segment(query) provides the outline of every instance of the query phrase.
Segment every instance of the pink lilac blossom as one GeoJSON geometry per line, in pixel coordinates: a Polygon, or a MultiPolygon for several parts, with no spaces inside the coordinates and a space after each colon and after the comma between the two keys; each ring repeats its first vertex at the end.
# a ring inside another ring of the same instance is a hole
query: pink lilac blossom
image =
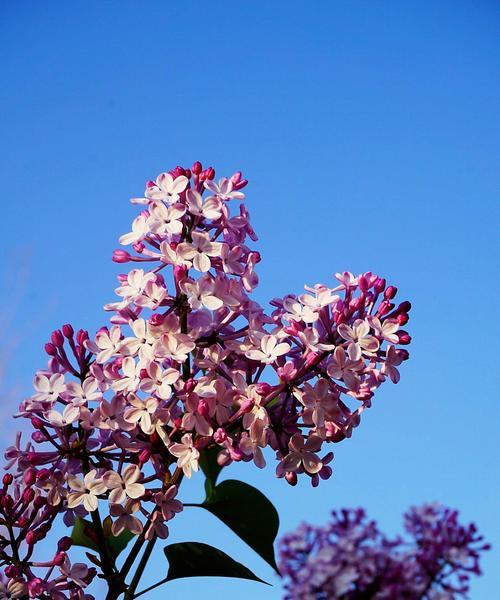
{"type": "MultiPolygon", "coordinates": [[[[4,522],[10,520],[12,531],[0,533],[0,566],[4,567],[6,588],[26,585],[31,598],[74,597],[75,580],[87,583],[95,572],[91,569],[84,578],[68,579],[68,568],[54,579],[55,567],[49,565],[50,577],[39,577],[29,556],[20,562],[18,554],[27,534],[35,541],[58,513],[71,525],[80,516],[110,515],[114,532],[129,530],[148,539],[168,536],[167,522],[182,509],[182,503],[168,496],[172,487],[198,471],[200,454],[207,448],[217,448],[220,466],[243,460],[263,468],[274,452],[277,476],[294,485],[299,477],[308,477],[314,487],[332,475],[332,453],[323,447],[350,437],[378,387],[387,380],[398,382],[400,364],[408,358],[409,335],[402,327],[408,322],[409,302],[395,303],[396,288],[374,273],[337,273],[333,285],[305,286],[305,293],[274,299],[269,313],[249,296],[259,282],[255,268],[261,257],[249,244],[257,239],[242,201],[247,183],[240,172],[215,182],[215,170],[196,163],[189,169],[178,167],[147,183],[144,196],[131,200],[142,208],[120,243],[131,248],[114,251],[112,260],[121,265],[132,263],[129,272],[118,275],[117,301],[105,305],[112,322],[92,336],[67,324],[54,332],[45,347],[50,362],[34,376],[35,393],[21,404],[18,416],[30,420],[35,433],[25,449],[18,440],[6,455],[12,480],[0,493],[4,522]],[[23,496],[37,498],[28,505],[23,496]],[[25,472],[34,480],[26,483],[25,472]]],[[[119,575],[112,562],[104,578],[114,582],[119,575]]]]}
{"type": "Polygon", "coordinates": [[[468,597],[471,575],[481,575],[479,563],[481,553],[489,548],[472,523],[464,527],[458,520],[458,512],[436,503],[411,508],[403,517],[406,536],[389,539],[378,528],[374,521],[369,521],[363,509],[333,511],[331,521],[322,527],[303,524],[295,531],[283,537],[280,542],[280,569],[285,581],[285,600],[412,600],[458,600],[468,597]]]}

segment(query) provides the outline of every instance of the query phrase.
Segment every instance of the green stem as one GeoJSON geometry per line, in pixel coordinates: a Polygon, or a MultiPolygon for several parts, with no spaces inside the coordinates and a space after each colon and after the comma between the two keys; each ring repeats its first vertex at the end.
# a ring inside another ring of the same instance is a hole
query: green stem
{"type": "Polygon", "coordinates": [[[123,600],[132,600],[135,596],[135,592],[142,576],[145,568],[150,557],[157,539],[157,535],[153,535],[146,546],[145,550],[131,583],[126,592],[123,600]]]}
{"type": "Polygon", "coordinates": [[[147,588],[141,591],[134,596],[134,600],[139,597],[154,589],[155,589],[160,586],[167,582],[167,581],[166,577],[158,582],[147,588]]]}

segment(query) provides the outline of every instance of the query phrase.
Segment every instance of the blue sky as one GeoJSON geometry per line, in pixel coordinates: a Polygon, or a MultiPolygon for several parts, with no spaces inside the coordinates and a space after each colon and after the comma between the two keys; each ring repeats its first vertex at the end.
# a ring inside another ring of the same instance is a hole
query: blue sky
{"type": "MultiPolygon", "coordinates": [[[[1,277],[2,299],[2,446],[8,445],[14,433],[9,415],[30,389],[32,373],[46,362],[42,346],[53,328],[68,321],[93,331],[108,319],[100,307],[114,298],[116,267],[109,258],[136,211],[127,199],[142,192],[145,180],[178,164],[188,165],[197,159],[214,165],[221,175],[241,169],[250,181],[246,196],[261,249],[259,300],[301,290],[303,283],[329,282],[338,270],[373,271],[387,277],[414,306],[409,329],[415,339],[399,385],[382,387],[353,438],[335,447],[335,476],[315,491],[305,484],[293,489],[274,477],[272,468],[261,473],[248,465],[227,472],[260,487],[279,508],[284,533],[303,519],[322,524],[332,508],[363,505],[389,533],[399,531],[401,513],[411,504],[436,499],[460,509],[465,520],[474,520],[495,547],[484,562],[485,575],[472,585],[473,600],[492,599],[500,586],[500,519],[498,359],[498,275],[500,44],[500,6],[493,1],[393,2],[163,2],[159,1],[41,2],[21,0],[2,4],[0,15],[2,161],[0,167],[3,200],[1,277]]],[[[169,599],[188,599],[203,591],[206,600],[224,597],[278,599],[281,590],[270,569],[210,515],[187,509],[172,525],[172,541],[191,539],[214,543],[277,585],[273,589],[238,580],[184,580],[170,584],[169,599]]],[[[153,582],[165,567],[158,553],[144,580],[153,582]]],[[[201,498],[200,481],[191,482],[185,498],[201,498]]],[[[166,587],[147,597],[164,598],[166,587]]]]}

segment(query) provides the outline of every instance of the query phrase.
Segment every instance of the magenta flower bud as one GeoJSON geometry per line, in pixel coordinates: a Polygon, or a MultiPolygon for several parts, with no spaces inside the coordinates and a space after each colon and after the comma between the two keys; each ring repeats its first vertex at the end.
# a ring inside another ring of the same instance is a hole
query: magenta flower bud
{"type": "Polygon", "coordinates": [[[409,301],[405,301],[399,304],[397,311],[401,313],[408,313],[411,309],[412,306],[410,302],[409,301]]]}
{"type": "Polygon", "coordinates": [[[206,418],[209,417],[210,409],[208,402],[204,399],[200,399],[197,410],[200,415],[206,418]]]}
{"type": "Polygon", "coordinates": [[[61,331],[60,330],[56,330],[52,332],[51,337],[52,342],[56,348],[59,348],[63,346],[64,342],[64,338],[61,331]]]}
{"type": "Polygon", "coordinates": [[[30,487],[31,488],[26,488],[23,492],[22,497],[23,503],[28,504],[32,502],[35,496],[35,491],[30,487]]]}
{"type": "Polygon", "coordinates": [[[13,480],[13,476],[11,473],[7,473],[3,476],[2,481],[4,486],[8,486],[12,484],[13,480]]]}
{"type": "Polygon", "coordinates": [[[158,313],[154,313],[149,319],[149,323],[153,326],[160,326],[163,322],[165,318],[164,315],[158,313]]]}
{"type": "Polygon", "coordinates": [[[248,180],[244,179],[242,179],[236,184],[234,184],[234,188],[235,190],[239,190],[243,188],[248,184],[248,180]]]}
{"type": "Polygon", "coordinates": [[[13,565],[9,565],[5,567],[4,571],[5,575],[9,578],[14,578],[19,576],[20,572],[19,568],[13,565]]]}
{"type": "Polygon", "coordinates": [[[46,583],[40,578],[37,577],[33,579],[28,583],[29,596],[34,599],[39,598],[42,596],[46,589],[46,583]]]}
{"type": "Polygon", "coordinates": [[[212,180],[215,178],[215,171],[213,167],[210,167],[205,170],[205,179],[212,180]]]}
{"type": "Polygon", "coordinates": [[[349,303],[349,308],[353,311],[359,310],[364,304],[365,300],[365,296],[357,296],[359,297],[352,298],[352,299],[349,303]]]}
{"type": "Polygon", "coordinates": [[[145,246],[142,242],[138,242],[134,244],[133,243],[132,247],[138,254],[142,254],[145,248],[145,246]]]}
{"type": "Polygon", "coordinates": [[[43,468],[37,471],[37,481],[42,482],[47,480],[50,478],[51,474],[50,470],[46,468],[43,468]]]}
{"type": "Polygon", "coordinates": [[[28,525],[29,521],[29,520],[26,516],[22,516],[18,519],[18,523],[20,528],[24,528],[28,525]]]}
{"type": "Polygon", "coordinates": [[[409,320],[409,315],[406,313],[402,313],[397,315],[396,320],[400,326],[404,326],[409,320]]]}
{"type": "Polygon", "coordinates": [[[32,426],[36,429],[42,429],[45,425],[42,419],[38,418],[40,417],[33,416],[31,419],[32,426]]]}
{"type": "Polygon", "coordinates": [[[192,166],[192,170],[193,174],[198,175],[202,172],[202,166],[201,162],[197,161],[195,161],[192,166]]]}
{"type": "Polygon", "coordinates": [[[272,388],[272,386],[266,382],[263,382],[256,384],[255,389],[257,393],[261,396],[267,396],[270,392],[272,388]]]}
{"type": "Polygon", "coordinates": [[[145,449],[141,451],[141,452],[139,455],[139,462],[140,464],[144,464],[150,459],[151,453],[149,450],[145,449]]]}
{"type": "Polygon", "coordinates": [[[316,353],[312,352],[308,354],[306,360],[305,359],[305,364],[307,368],[314,364],[317,360],[319,355],[316,353]]]}
{"type": "Polygon", "coordinates": [[[219,444],[220,444],[224,443],[227,439],[227,434],[225,430],[221,427],[220,427],[214,432],[213,437],[215,442],[219,444]]]}
{"type": "Polygon", "coordinates": [[[53,343],[48,342],[50,343],[46,343],[44,347],[45,348],[45,352],[50,356],[56,356],[57,354],[57,350],[53,343]]]}
{"type": "Polygon", "coordinates": [[[37,473],[36,469],[32,468],[28,468],[25,472],[23,476],[23,480],[26,485],[28,486],[32,486],[36,481],[37,477],[37,473]]]}
{"type": "Polygon", "coordinates": [[[251,412],[254,406],[254,401],[250,399],[246,399],[241,405],[240,409],[241,413],[246,414],[251,412]]]}
{"type": "Polygon", "coordinates": [[[80,345],[84,345],[84,344],[89,338],[89,336],[88,331],[81,329],[77,332],[76,337],[77,343],[80,345]]]}
{"type": "Polygon", "coordinates": [[[386,284],[386,280],[387,279],[378,277],[375,282],[374,287],[374,292],[377,294],[381,293],[385,288],[386,284]]]}
{"type": "Polygon", "coordinates": [[[8,494],[7,494],[1,498],[1,504],[3,508],[7,511],[9,511],[12,507],[14,503],[13,498],[8,494]]]}
{"type": "Polygon", "coordinates": [[[399,339],[399,343],[405,345],[410,344],[411,342],[411,336],[405,331],[401,330],[396,333],[399,339]]]}
{"type": "Polygon", "coordinates": [[[66,553],[62,551],[59,551],[55,556],[53,560],[53,564],[56,566],[62,566],[64,563],[66,559],[66,553]]]}
{"type": "Polygon", "coordinates": [[[391,308],[391,303],[386,300],[385,300],[380,303],[380,304],[378,308],[377,313],[380,317],[390,312],[391,308]]]}
{"type": "Polygon", "coordinates": [[[396,287],[391,285],[385,290],[384,295],[385,299],[389,300],[393,299],[396,295],[397,293],[397,289],[396,287]]]}
{"type": "Polygon", "coordinates": [[[285,479],[291,486],[295,486],[297,483],[297,477],[296,473],[292,472],[286,472],[285,477],[285,479]]]}
{"type": "Polygon", "coordinates": [[[29,530],[26,535],[26,538],[25,538],[28,545],[33,546],[37,541],[37,535],[35,531],[33,530],[29,530]]]}
{"type": "Polygon", "coordinates": [[[126,251],[119,249],[117,249],[113,251],[112,257],[112,261],[116,263],[126,263],[130,261],[131,259],[131,255],[126,251]]]}
{"type": "Polygon", "coordinates": [[[369,289],[370,285],[368,278],[364,275],[360,275],[358,279],[358,283],[359,287],[362,292],[366,292],[369,289]]]}
{"type": "Polygon", "coordinates": [[[64,324],[62,327],[62,331],[64,336],[68,339],[72,338],[74,334],[74,330],[71,324],[64,324]]]}
{"type": "Polygon", "coordinates": [[[186,381],[184,386],[184,390],[186,393],[190,393],[194,390],[196,386],[196,381],[193,379],[191,378],[186,381]]]}

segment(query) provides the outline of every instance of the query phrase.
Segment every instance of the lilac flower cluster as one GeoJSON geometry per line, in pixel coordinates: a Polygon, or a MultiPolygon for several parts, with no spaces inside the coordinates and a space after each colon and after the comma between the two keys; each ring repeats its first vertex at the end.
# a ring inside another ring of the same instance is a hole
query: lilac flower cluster
{"type": "Polygon", "coordinates": [[[389,539],[378,528],[375,522],[367,519],[364,509],[333,511],[331,521],[323,527],[302,524],[296,531],[284,536],[280,542],[280,568],[285,580],[285,600],[368,600],[457,600],[467,597],[471,575],[481,575],[479,561],[481,552],[489,549],[473,523],[463,527],[458,520],[458,512],[436,503],[411,508],[403,517],[407,539],[400,537],[389,539]]]}
{"type": "Polygon", "coordinates": [[[29,419],[35,432],[25,448],[18,442],[6,452],[12,477],[0,494],[5,533],[0,531],[0,564],[5,568],[6,586],[18,586],[35,598],[87,598],[83,591],[95,572],[69,565],[65,543],[47,565],[50,574],[40,578],[30,557],[32,545],[44,535],[55,514],[61,514],[69,526],[79,517],[92,516],[101,555],[94,560],[113,590],[108,598],[116,598],[126,588],[125,579],[143,542],[168,537],[168,521],[184,508],[176,497],[181,480],[199,469],[200,455],[208,448],[217,448],[219,465],[251,460],[260,468],[265,466],[264,448],[275,451],[278,476],[295,485],[298,475],[308,476],[314,486],[331,475],[332,451],[322,455],[323,445],[349,437],[363,410],[371,405],[374,390],[386,380],[399,381],[399,365],[408,358],[409,334],[401,328],[408,322],[409,302],[393,303],[398,290],[373,273],[336,273],[336,285],[305,287],[305,293],[273,300],[270,315],[249,296],[259,281],[255,269],[261,255],[246,244],[256,240],[243,200],[246,181],[240,173],[215,181],[215,171],[196,162],[191,169],[177,168],[147,183],[143,197],[131,200],[143,208],[119,243],[132,248],[113,252],[113,261],[134,267],[118,277],[117,300],[104,306],[112,314],[110,327],[103,327],[93,336],[68,324],[53,332],[46,349],[50,362],[34,379],[35,394],[21,404],[19,416],[29,419]],[[128,530],[138,537],[130,558],[120,570],[105,546],[100,510],[104,510],[114,537],[128,530]],[[18,553],[28,544],[24,558],[18,553]]]}

